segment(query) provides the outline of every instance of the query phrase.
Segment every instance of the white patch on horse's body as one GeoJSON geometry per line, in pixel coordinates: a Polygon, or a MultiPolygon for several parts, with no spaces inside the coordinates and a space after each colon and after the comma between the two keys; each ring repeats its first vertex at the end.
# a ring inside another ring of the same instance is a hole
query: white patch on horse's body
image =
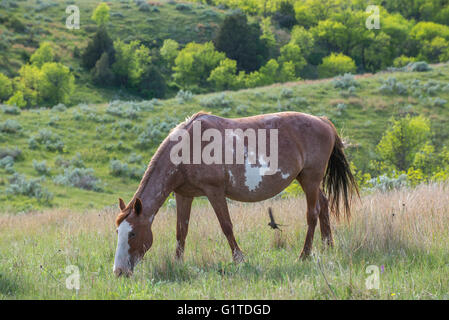
{"type": "Polygon", "coordinates": [[[235,179],[231,171],[232,170],[228,170],[229,177],[230,179],[231,185],[235,185],[235,179]]]}
{"type": "Polygon", "coordinates": [[[128,241],[128,235],[132,230],[131,225],[125,220],[118,226],[118,238],[117,247],[115,255],[114,268],[113,266],[114,272],[118,268],[125,268],[125,269],[129,268],[129,249],[130,247],[128,241]]]}
{"type": "Polygon", "coordinates": [[[281,176],[283,179],[287,179],[290,175],[289,173],[282,173],[281,171],[281,176]]]}
{"type": "Polygon", "coordinates": [[[254,191],[259,185],[262,180],[265,170],[269,170],[266,164],[261,166],[255,165],[250,164],[247,158],[245,158],[245,184],[247,187],[249,191],[254,191]]]}

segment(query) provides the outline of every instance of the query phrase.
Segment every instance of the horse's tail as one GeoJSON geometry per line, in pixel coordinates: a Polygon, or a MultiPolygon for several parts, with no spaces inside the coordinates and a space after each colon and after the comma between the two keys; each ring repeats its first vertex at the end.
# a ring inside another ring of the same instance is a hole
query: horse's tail
{"type": "Polygon", "coordinates": [[[331,210],[338,220],[340,213],[340,202],[342,197],[344,204],[344,209],[345,217],[349,220],[351,214],[350,207],[354,190],[359,197],[358,188],[348,162],[344,153],[344,145],[333,124],[328,119],[324,119],[330,124],[334,131],[335,135],[335,142],[328,164],[323,181],[323,186],[328,196],[331,210]]]}

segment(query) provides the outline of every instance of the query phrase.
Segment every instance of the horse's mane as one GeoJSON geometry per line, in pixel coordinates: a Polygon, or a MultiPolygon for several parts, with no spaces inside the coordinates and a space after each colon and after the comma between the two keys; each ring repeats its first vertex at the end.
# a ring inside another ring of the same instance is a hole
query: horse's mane
{"type": "Polygon", "coordinates": [[[150,161],[146,170],[134,195],[132,199],[128,204],[118,215],[116,219],[116,225],[119,226],[121,222],[127,218],[131,211],[130,209],[134,203],[136,198],[141,197],[142,194],[153,171],[155,170],[156,164],[161,157],[167,145],[169,144],[170,140],[169,138],[171,133],[178,129],[183,129],[187,127],[191,122],[200,116],[211,114],[203,111],[200,111],[187,118],[182,122],[173,128],[158,148],[150,161]]]}

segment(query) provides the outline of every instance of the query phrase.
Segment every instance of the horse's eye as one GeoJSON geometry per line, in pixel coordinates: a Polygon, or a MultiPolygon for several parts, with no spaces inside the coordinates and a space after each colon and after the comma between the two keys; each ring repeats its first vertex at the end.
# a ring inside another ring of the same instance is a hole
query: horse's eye
{"type": "Polygon", "coordinates": [[[135,237],[135,233],[133,232],[129,232],[128,237],[128,239],[130,239],[134,237],[135,237]]]}

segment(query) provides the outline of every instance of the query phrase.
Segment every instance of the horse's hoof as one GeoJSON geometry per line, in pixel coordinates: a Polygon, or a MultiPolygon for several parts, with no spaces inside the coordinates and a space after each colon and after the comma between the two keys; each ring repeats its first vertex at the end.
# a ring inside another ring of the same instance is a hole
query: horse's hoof
{"type": "Polygon", "coordinates": [[[245,255],[240,251],[235,251],[233,254],[233,261],[236,263],[241,263],[245,261],[245,255]]]}

